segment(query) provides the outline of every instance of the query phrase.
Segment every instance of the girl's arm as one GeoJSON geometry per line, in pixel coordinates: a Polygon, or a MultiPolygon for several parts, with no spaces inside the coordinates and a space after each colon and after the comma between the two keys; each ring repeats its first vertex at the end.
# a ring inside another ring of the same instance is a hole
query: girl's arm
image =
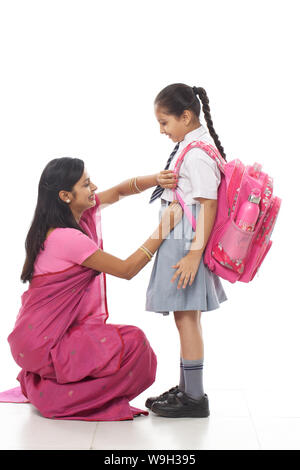
{"type": "Polygon", "coordinates": [[[190,247],[189,255],[192,255],[200,257],[200,260],[204,251],[212,230],[214,223],[216,215],[218,203],[218,200],[199,198],[194,198],[201,203],[198,220],[197,222],[195,235],[190,247]]]}
{"type": "Polygon", "coordinates": [[[124,197],[139,193],[154,186],[159,185],[164,188],[171,188],[175,187],[177,181],[174,175],[172,170],[164,170],[158,173],[152,175],[140,176],[126,180],[115,186],[109,189],[102,192],[97,193],[97,195],[100,200],[102,209],[109,205],[114,203],[118,201],[124,197]]]}
{"type": "MultiPolygon", "coordinates": [[[[137,274],[150,260],[144,252],[138,248],[134,253],[130,255],[127,259],[123,260],[101,250],[98,250],[85,260],[81,265],[95,270],[100,272],[104,272],[115,276],[129,280],[137,274]]],[[[182,210],[180,204],[176,202],[172,202],[164,212],[157,228],[149,238],[144,242],[143,246],[145,247],[153,254],[155,253],[163,241],[174,227],[182,219],[182,210]]]]}
{"type": "Polygon", "coordinates": [[[192,285],[198,270],[201,260],[204,251],[214,224],[217,210],[217,200],[198,198],[194,198],[201,203],[201,205],[194,238],[191,244],[189,253],[180,260],[177,264],[172,267],[177,269],[170,282],[174,282],[176,278],[180,275],[180,278],[177,287],[180,288],[185,288],[187,284],[192,285]]]}

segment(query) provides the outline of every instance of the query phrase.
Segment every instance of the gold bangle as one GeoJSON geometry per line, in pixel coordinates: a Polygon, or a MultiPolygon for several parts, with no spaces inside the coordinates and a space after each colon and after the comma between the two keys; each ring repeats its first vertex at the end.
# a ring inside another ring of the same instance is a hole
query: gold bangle
{"type": "Polygon", "coordinates": [[[135,176],[134,180],[134,184],[136,188],[139,193],[143,191],[139,189],[137,185],[137,180],[136,182],[137,178],[135,176]]]}
{"type": "Polygon", "coordinates": [[[148,252],[151,257],[155,256],[154,255],[148,248],[143,245],[141,246],[148,252]]]}
{"type": "Polygon", "coordinates": [[[148,254],[146,250],[145,250],[141,247],[138,248],[143,251],[145,253],[149,260],[151,260],[151,256],[148,254]]]}
{"type": "Polygon", "coordinates": [[[133,190],[133,182],[134,178],[133,177],[130,181],[129,185],[130,187],[131,192],[134,193],[136,192],[133,190]]]}
{"type": "Polygon", "coordinates": [[[148,258],[150,262],[151,259],[151,256],[148,254],[146,250],[145,250],[141,247],[139,247],[140,250],[144,252],[144,255],[145,253],[148,258]]]}

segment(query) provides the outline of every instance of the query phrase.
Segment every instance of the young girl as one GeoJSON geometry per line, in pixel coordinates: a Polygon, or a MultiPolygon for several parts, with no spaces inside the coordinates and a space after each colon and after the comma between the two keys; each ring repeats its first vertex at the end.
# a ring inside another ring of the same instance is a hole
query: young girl
{"type": "MultiPolygon", "coordinates": [[[[210,311],[218,308],[227,298],[219,278],[204,265],[203,253],[214,223],[217,207],[217,192],[221,177],[215,161],[199,148],[193,148],[185,156],[181,166],[177,183],[177,190],[197,221],[196,234],[185,215],[158,250],[147,291],[146,310],[168,315],[172,310],[180,338],[180,384],[157,397],[148,398],[145,405],[159,416],[174,417],[207,417],[209,413],[208,398],[203,389],[203,361],[204,351],[200,319],[202,311],[210,311]],[[202,244],[199,241],[198,233],[202,233],[202,244]]],[[[160,218],[173,199],[173,190],[176,186],[171,180],[174,176],[173,171],[177,158],[188,144],[195,140],[215,145],[225,160],[225,154],[214,128],[210,114],[209,101],[205,90],[179,83],[167,86],[155,98],[155,114],[160,126],[160,132],[166,135],[177,144],[169,158],[165,171],[165,178],[170,177],[170,185],[164,185],[164,190],[158,186],[153,193],[150,202],[161,196],[160,218]],[[199,118],[201,109],[198,97],[201,101],[209,133],[200,122],[199,118]]]]}

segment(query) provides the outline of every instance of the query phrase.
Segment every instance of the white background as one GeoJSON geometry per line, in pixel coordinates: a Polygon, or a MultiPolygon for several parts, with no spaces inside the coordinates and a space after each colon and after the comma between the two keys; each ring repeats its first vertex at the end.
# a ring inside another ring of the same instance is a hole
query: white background
{"type": "MultiPolygon", "coordinates": [[[[174,145],[167,137],[160,134],[153,110],[153,101],[158,92],[168,84],[180,82],[205,88],[209,97],[213,122],[229,160],[240,158],[246,165],[258,161],[274,179],[274,193],[283,199],[281,211],[272,237],[273,245],[255,280],[248,284],[223,282],[229,300],[217,310],[202,314],[205,346],[205,389],[280,389],[286,394],[300,387],[299,370],[299,257],[298,253],[299,217],[298,197],[299,181],[299,26],[296,1],[175,1],[98,1],[84,0],[18,1],[10,0],[0,2],[1,85],[0,90],[1,219],[0,390],[18,386],[15,378],[19,370],[12,358],[6,338],[12,329],[19,309],[21,294],[29,287],[19,280],[26,254],[24,244],[36,205],[38,181],[45,166],[53,158],[69,156],[82,158],[92,179],[101,191],[134,176],[152,174],[161,171],[174,145]]],[[[172,313],[168,318],[145,310],[145,295],[153,264],[149,264],[131,282],[107,275],[107,297],[111,323],[136,325],[144,330],[158,358],[157,379],[150,392],[161,392],[179,382],[179,340],[172,313]]],[[[150,235],[158,223],[159,202],[148,204],[152,189],[139,195],[126,198],[102,212],[104,250],[121,258],[129,257],[150,235]]],[[[199,120],[205,124],[202,113],[199,120]]]]}

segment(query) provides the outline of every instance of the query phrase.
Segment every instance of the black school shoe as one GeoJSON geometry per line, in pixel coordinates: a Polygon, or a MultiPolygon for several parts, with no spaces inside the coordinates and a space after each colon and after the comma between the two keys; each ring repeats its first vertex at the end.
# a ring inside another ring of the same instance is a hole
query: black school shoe
{"type": "Polygon", "coordinates": [[[150,409],[159,416],[174,418],[187,417],[208,417],[210,413],[209,408],[209,403],[207,395],[205,394],[198,400],[192,398],[183,392],[179,392],[175,394],[169,394],[166,400],[160,401],[155,401],[150,409]]]}
{"type": "Polygon", "coordinates": [[[173,387],[168,391],[167,391],[156,397],[151,397],[146,400],[145,405],[147,408],[151,410],[152,408],[153,403],[157,401],[163,401],[167,399],[170,393],[171,394],[175,394],[179,392],[179,387],[178,385],[174,387],[173,387]]]}

